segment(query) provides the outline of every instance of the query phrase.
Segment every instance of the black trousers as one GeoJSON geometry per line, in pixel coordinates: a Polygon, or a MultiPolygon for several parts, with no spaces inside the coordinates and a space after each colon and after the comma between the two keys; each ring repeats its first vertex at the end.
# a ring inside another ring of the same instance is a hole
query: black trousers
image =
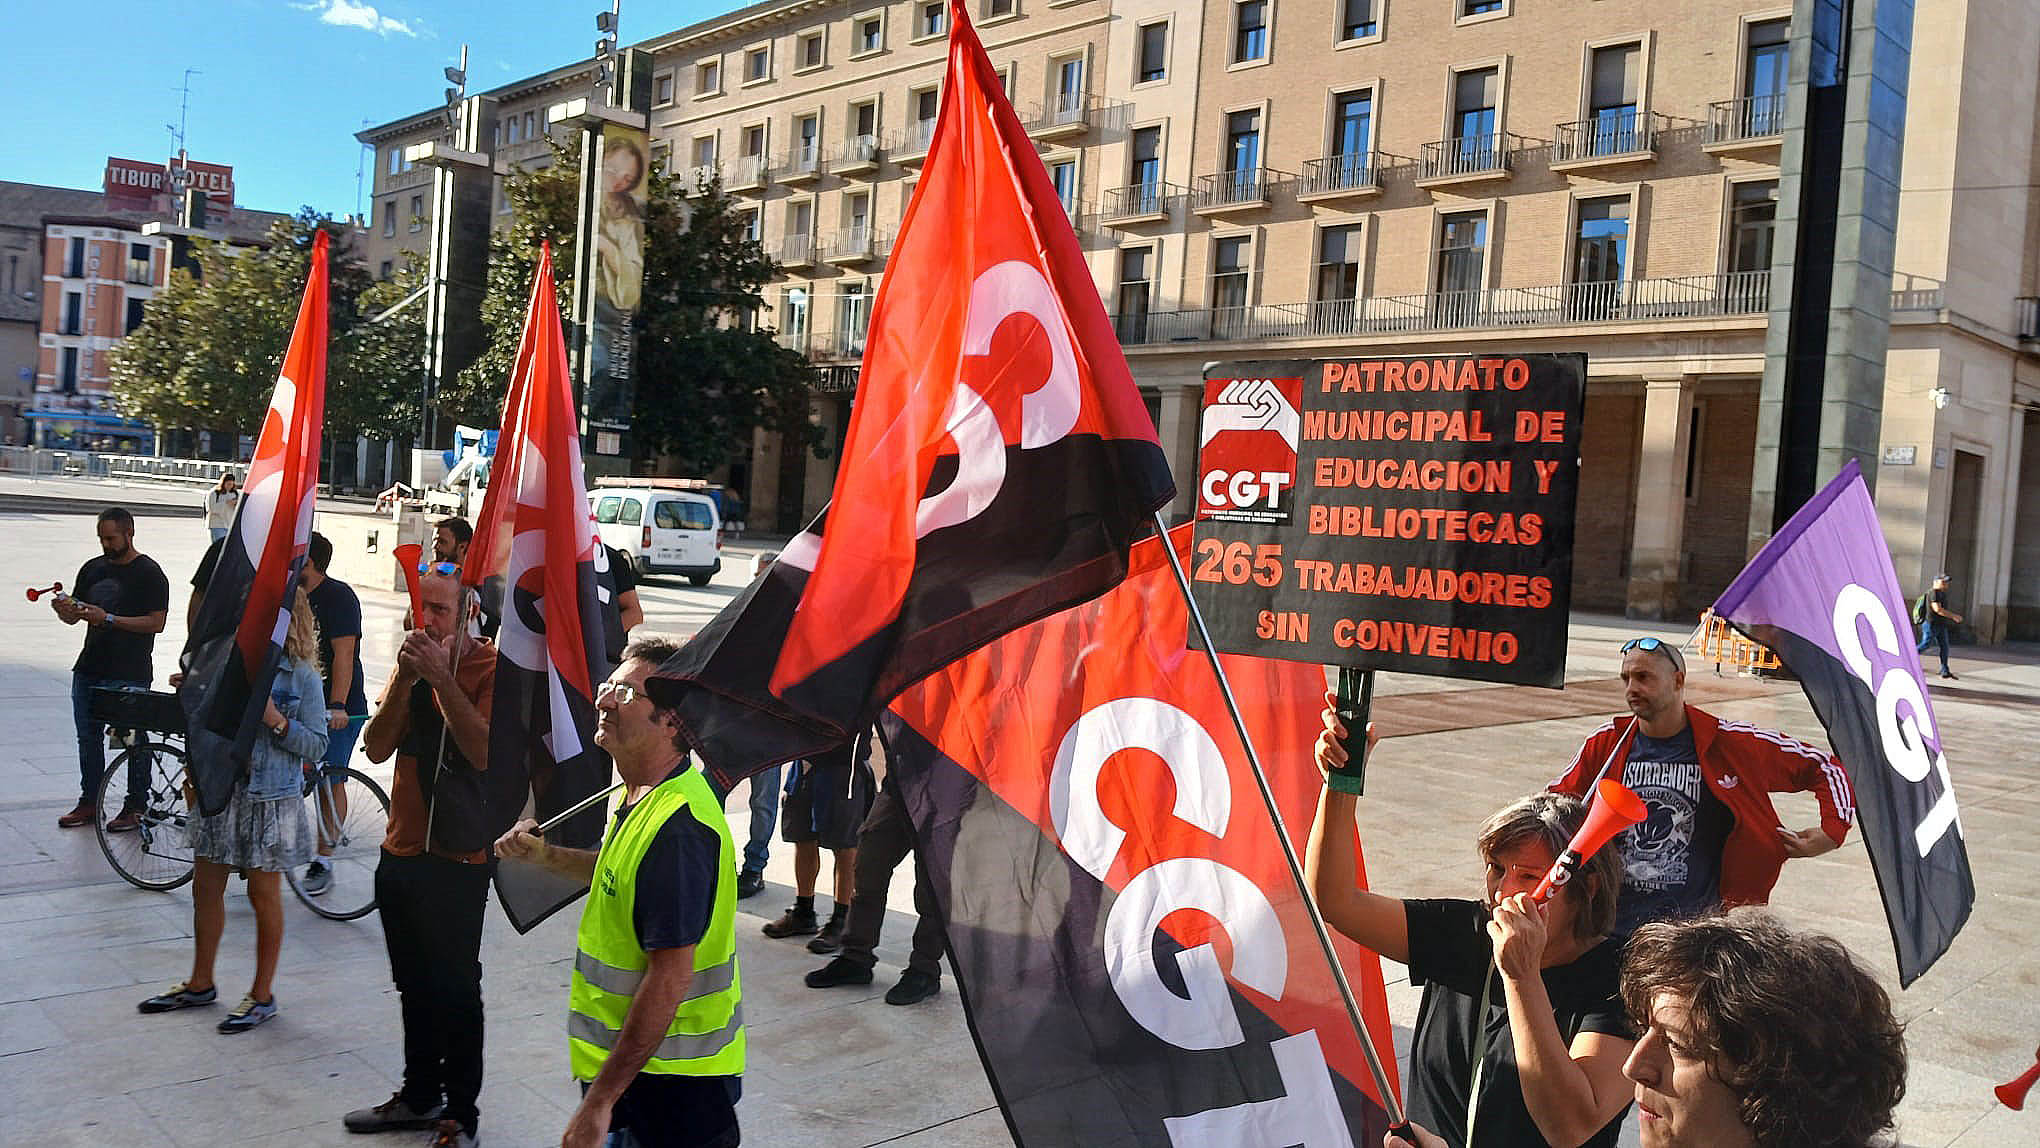
{"type": "Polygon", "coordinates": [[[444,1118],[458,1120],[471,1134],[478,1124],[478,1100],[483,1074],[483,1009],[479,952],[492,865],[466,864],[427,854],[400,858],[384,851],[376,873],[375,888],[403,1021],[405,1066],[402,1095],[407,1105],[420,1110],[445,1102],[444,1118]]]}
{"type": "MultiPolygon", "coordinates": [[[[841,956],[868,968],[876,963],[874,950],[881,933],[891,877],[898,864],[917,849],[914,825],[897,789],[889,780],[880,788],[861,829],[857,843],[854,892],[844,925],[841,956]]],[[[913,900],[919,919],[914,933],[908,967],[939,978],[946,936],[939,907],[928,884],[925,870],[917,857],[913,900]]]]}

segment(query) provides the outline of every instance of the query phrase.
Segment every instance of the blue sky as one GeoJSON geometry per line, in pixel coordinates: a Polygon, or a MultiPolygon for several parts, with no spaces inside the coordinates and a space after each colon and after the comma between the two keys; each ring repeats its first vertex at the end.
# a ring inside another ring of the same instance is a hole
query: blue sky
{"type": "MultiPolygon", "coordinates": [[[[469,89],[482,90],[590,54],[596,38],[594,12],[605,0],[71,0],[14,0],[6,5],[11,58],[0,79],[11,128],[0,135],[0,179],[98,189],[108,155],[158,162],[169,156],[185,68],[199,69],[192,77],[186,139],[191,158],[233,166],[239,205],[288,212],[305,203],[339,216],[356,211],[361,150],[352,133],[441,102],[443,66],[457,63],[462,42],[470,44],[469,89]]],[[[625,44],[743,6],[741,0],[625,0],[620,19],[625,44]]]]}

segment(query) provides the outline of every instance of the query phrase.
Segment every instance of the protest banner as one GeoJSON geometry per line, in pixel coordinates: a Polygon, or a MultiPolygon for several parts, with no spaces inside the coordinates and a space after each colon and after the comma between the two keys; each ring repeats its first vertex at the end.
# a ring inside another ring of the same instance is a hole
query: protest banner
{"type": "Polygon", "coordinates": [[[1555,687],[1563,678],[1586,357],[1575,353],[1225,362],[1207,367],[1192,567],[1196,596],[1219,650],[1352,667],[1555,687]]]}

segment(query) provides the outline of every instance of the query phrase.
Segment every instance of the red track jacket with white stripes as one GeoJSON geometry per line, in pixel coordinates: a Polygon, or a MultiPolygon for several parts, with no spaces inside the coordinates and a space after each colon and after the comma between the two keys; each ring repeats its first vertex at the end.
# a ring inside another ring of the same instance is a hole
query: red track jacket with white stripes
{"type": "MultiPolygon", "coordinates": [[[[1787,858],[1779,833],[1780,823],[1769,796],[1773,792],[1813,791],[1819,803],[1823,831],[1838,844],[1844,841],[1855,815],[1851,786],[1841,765],[1827,753],[1783,734],[1738,721],[1719,719],[1688,704],[1686,711],[1703,775],[1712,793],[1730,810],[1735,824],[1724,844],[1720,873],[1720,891],[1725,907],[1766,903],[1787,858]]],[[[1620,779],[1633,736],[1626,733],[1628,714],[1604,725],[1588,738],[1566,772],[1547,788],[1585,798],[1601,767],[1621,742],[1608,775],[1620,779]]]]}

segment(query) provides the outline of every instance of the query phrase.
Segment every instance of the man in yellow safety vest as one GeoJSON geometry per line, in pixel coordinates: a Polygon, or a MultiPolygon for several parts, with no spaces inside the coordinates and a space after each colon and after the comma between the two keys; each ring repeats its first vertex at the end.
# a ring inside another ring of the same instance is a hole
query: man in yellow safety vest
{"type": "Polygon", "coordinates": [[[568,1026],[571,1072],[583,1085],[583,1098],[562,1136],[562,1148],[725,1148],[740,1142],[735,1112],[746,1053],[734,933],[735,853],[724,813],[700,771],[692,768],[679,742],[677,718],[644,693],[645,681],[678,647],[650,637],[627,646],[620,667],[596,690],[597,743],[613,757],[626,793],[598,853],[547,845],[524,820],[497,841],[498,856],[524,859],[591,883],[579,926],[568,1026]]]}

